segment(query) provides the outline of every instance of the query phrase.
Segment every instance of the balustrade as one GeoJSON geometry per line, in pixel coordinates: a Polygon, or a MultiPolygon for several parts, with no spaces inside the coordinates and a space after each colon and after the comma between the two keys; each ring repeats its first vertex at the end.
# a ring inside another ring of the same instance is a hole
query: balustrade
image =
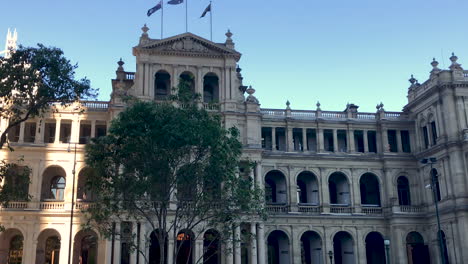
{"type": "Polygon", "coordinates": [[[382,207],[372,206],[367,206],[363,205],[362,208],[362,213],[368,215],[382,215],[383,211],[382,207]]]}
{"type": "Polygon", "coordinates": [[[318,214],[321,213],[321,207],[317,205],[311,205],[303,204],[299,204],[298,207],[298,211],[302,213],[314,214],[318,214]]]}
{"type": "Polygon", "coordinates": [[[341,205],[334,204],[330,205],[330,213],[343,214],[352,214],[354,212],[354,208],[353,208],[348,205],[341,205]]]}
{"type": "Polygon", "coordinates": [[[280,213],[288,213],[290,210],[290,206],[285,204],[267,204],[266,209],[269,213],[277,214],[280,213]]]}
{"type": "Polygon", "coordinates": [[[39,207],[39,209],[44,210],[63,210],[64,208],[64,202],[40,202],[39,207]]]}

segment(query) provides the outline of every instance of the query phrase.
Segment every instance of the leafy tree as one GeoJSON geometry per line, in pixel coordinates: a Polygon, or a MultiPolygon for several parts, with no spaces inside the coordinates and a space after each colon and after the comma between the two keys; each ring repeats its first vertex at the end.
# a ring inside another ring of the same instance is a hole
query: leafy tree
{"type": "MultiPolygon", "coordinates": [[[[92,144],[87,145],[86,163],[94,170],[87,183],[96,197],[95,206],[88,209],[89,225],[96,225],[107,237],[124,234],[117,234],[112,222],[119,221],[146,221],[156,233],[161,252],[166,252],[166,246],[163,242],[170,238],[176,241],[180,230],[197,230],[199,234],[211,227],[219,231],[219,237],[209,237],[209,241],[227,241],[231,235],[233,225],[241,219],[246,220],[252,216],[263,216],[262,193],[253,186],[253,179],[239,172],[241,152],[241,144],[238,140],[239,132],[236,128],[224,129],[219,115],[215,115],[199,109],[187,99],[181,103],[182,107],[176,107],[173,100],[159,104],[152,102],[135,102],[112,122],[107,136],[94,139],[92,144]]],[[[182,242],[169,253],[176,261],[182,242]]],[[[160,254],[159,263],[165,263],[165,254],[160,254]]],[[[185,82],[180,82],[179,93],[185,89],[185,82]]],[[[146,254],[140,250],[138,254],[146,254]]],[[[144,258],[149,261],[148,256],[144,258]]]]}
{"type": "MultiPolygon", "coordinates": [[[[89,79],[76,80],[74,75],[77,65],[73,65],[64,56],[62,50],[38,44],[38,47],[25,47],[21,46],[8,57],[0,57],[0,116],[2,122],[7,121],[0,135],[0,150],[7,144],[9,149],[13,150],[9,144],[7,137],[8,132],[15,127],[19,127],[21,123],[31,118],[40,116],[51,109],[52,104],[66,105],[82,98],[94,97],[97,92],[90,87],[89,79]]],[[[0,189],[0,203],[5,206],[10,201],[27,198],[29,196],[24,197],[23,190],[17,186],[27,186],[29,182],[29,169],[13,164],[3,161],[0,165],[0,182],[5,180],[4,184],[0,189]]]]}

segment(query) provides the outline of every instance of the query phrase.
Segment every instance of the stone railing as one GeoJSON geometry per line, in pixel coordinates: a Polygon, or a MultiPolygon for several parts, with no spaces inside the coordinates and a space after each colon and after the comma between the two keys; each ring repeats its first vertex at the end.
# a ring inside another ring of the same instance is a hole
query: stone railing
{"type": "Polygon", "coordinates": [[[81,101],[82,105],[87,108],[88,111],[107,111],[107,110],[109,107],[109,102],[105,101],[81,101]]]}
{"type": "MultiPolygon", "coordinates": [[[[320,114],[313,110],[290,110],[290,115],[287,114],[287,110],[277,109],[263,108],[259,110],[264,118],[277,119],[283,119],[287,117],[292,119],[301,120],[316,120],[317,118],[328,119],[339,119],[344,120],[349,118],[354,119],[365,121],[373,121],[379,118],[379,114],[367,112],[358,113],[354,114],[354,117],[348,117],[348,113],[341,111],[320,111],[320,114]]],[[[407,118],[403,113],[399,112],[385,112],[384,117],[386,119],[394,120],[405,119],[407,118]]]]}
{"type": "Polygon", "coordinates": [[[218,111],[220,109],[220,105],[216,103],[203,103],[203,108],[208,111],[218,111]]]}
{"type": "Polygon", "coordinates": [[[400,205],[399,208],[399,212],[404,213],[414,213],[416,214],[425,213],[425,207],[423,206],[418,206],[404,205],[400,205]]]}
{"type": "Polygon", "coordinates": [[[321,207],[317,205],[307,204],[299,204],[298,207],[298,211],[302,213],[314,214],[318,214],[321,213],[321,207]]]}
{"type": "Polygon", "coordinates": [[[135,72],[125,72],[125,76],[126,80],[134,80],[135,78],[135,72]]]}
{"type": "Polygon", "coordinates": [[[64,202],[60,202],[45,201],[41,202],[40,201],[39,208],[41,210],[63,210],[64,208],[64,202]]]}
{"type": "Polygon", "coordinates": [[[1,206],[0,209],[11,210],[22,210],[27,208],[28,207],[28,203],[27,202],[17,201],[12,201],[14,202],[10,202],[5,206],[1,206]]]}
{"type": "Polygon", "coordinates": [[[378,206],[368,205],[362,205],[362,207],[361,209],[363,214],[370,215],[381,215],[383,214],[383,210],[382,207],[378,206]]]}
{"type": "Polygon", "coordinates": [[[85,210],[93,208],[95,208],[96,204],[91,202],[77,201],[75,205],[75,210],[85,210]]]}
{"type": "Polygon", "coordinates": [[[290,206],[285,204],[267,204],[266,207],[267,212],[275,214],[282,213],[288,213],[290,210],[290,206]]]}
{"type": "Polygon", "coordinates": [[[332,204],[330,206],[330,213],[343,214],[352,214],[354,212],[354,208],[348,205],[344,205],[332,204]]]}

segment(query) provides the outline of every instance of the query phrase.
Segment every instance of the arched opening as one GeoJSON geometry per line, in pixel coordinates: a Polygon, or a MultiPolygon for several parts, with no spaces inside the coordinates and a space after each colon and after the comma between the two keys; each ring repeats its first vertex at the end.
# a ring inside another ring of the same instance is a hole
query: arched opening
{"type": "Polygon", "coordinates": [[[22,264],[23,254],[23,244],[24,238],[21,232],[17,229],[7,229],[0,234],[0,263],[17,264],[22,264]]]}
{"type": "Polygon", "coordinates": [[[334,258],[335,264],[354,264],[355,262],[354,250],[353,245],[354,244],[352,236],[348,233],[343,231],[340,231],[334,236],[333,240],[334,258]]]}
{"type": "Polygon", "coordinates": [[[5,171],[4,172],[3,182],[1,180],[0,183],[1,185],[3,183],[2,188],[2,193],[8,193],[9,199],[11,201],[28,201],[28,191],[30,179],[30,174],[31,170],[26,166],[22,166],[15,164],[8,164],[4,166],[5,171]]]}
{"type": "Polygon", "coordinates": [[[367,235],[365,240],[366,246],[366,255],[367,263],[370,264],[385,264],[386,262],[384,240],[381,234],[377,232],[372,232],[367,235]]]}
{"type": "Polygon", "coordinates": [[[241,264],[251,264],[250,259],[252,247],[251,246],[251,240],[252,234],[248,231],[251,225],[245,224],[245,223],[241,225],[241,264]]]}
{"type": "Polygon", "coordinates": [[[411,264],[425,264],[430,263],[429,250],[428,246],[424,244],[424,240],[422,236],[417,232],[411,232],[407,235],[406,240],[407,249],[408,263],[411,264]]]}
{"type": "Polygon", "coordinates": [[[205,103],[209,103],[218,102],[219,100],[219,79],[217,75],[213,73],[209,73],[205,75],[203,85],[203,102],[205,103]]]}
{"type": "Polygon", "coordinates": [[[380,198],[379,183],[377,177],[373,174],[369,173],[366,173],[360,177],[360,182],[361,204],[364,205],[381,206],[380,198]]]}
{"type": "Polygon", "coordinates": [[[434,167],[431,171],[431,184],[433,184],[433,186],[431,187],[435,188],[435,195],[434,199],[438,200],[436,201],[441,201],[441,194],[439,181],[438,172],[434,167]]]}
{"type": "Polygon", "coordinates": [[[213,229],[209,229],[211,230],[206,231],[203,238],[203,263],[206,264],[220,264],[221,262],[220,241],[220,236],[219,232],[213,229]]]}
{"type": "Polygon", "coordinates": [[[181,74],[179,80],[179,96],[183,97],[183,99],[194,99],[195,93],[196,95],[195,83],[195,79],[194,75],[190,72],[186,71],[181,74]]]}
{"type": "Polygon", "coordinates": [[[87,183],[90,176],[90,175],[95,172],[90,168],[86,168],[81,170],[78,176],[77,196],[77,200],[88,201],[93,201],[95,197],[94,196],[90,188],[87,183]]]}
{"type": "Polygon", "coordinates": [[[98,236],[94,231],[90,230],[80,230],[75,236],[74,240],[73,263],[76,264],[97,264],[98,244],[98,236]]]}
{"type": "Polygon", "coordinates": [[[158,71],[155,75],[155,99],[158,100],[165,100],[170,93],[171,85],[171,79],[170,74],[165,71],[161,70],[162,71],[158,71]]]}
{"type": "Polygon", "coordinates": [[[65,178],[66,174],[63,168],[57,166],[53,166],[48,168],[44,171],[42,181],[41,196],[41,200],[46,200],[63,201],[64,199],[66,182],[65,178]]]}
{"type": "Polygon", "coordinates": [[[449,260],[448,251],[446,235],[445,235],[444,231],[441,230],[440,232],[441,232],[442,243],[443,249],[444,250],[443,255],[445,262],[445,264],[449,264],[449,260]]]}
{"type": "Polygon", "coordinates": [[[319,203],[319,199],[318,182],[316,177],[313,173],[309,172],[303,172],[298,175],[297,180],[297,189],[298,203],[305,204],[311,204],[316,205],[319,203]]]}
{"type": "Polygon", "coordinates": [[[410,188],[408,179],[404,176],[400,176],[397,180],[397,185],[398,197],[399,205],[411,205],[411,201],[410,188]]]}
{"type": "Polygon", "coordinates": [[[314,264],[318,263],[318,264],[322,263],[322,243],[321,238],[316,232],[310,231],[306,231],[301,237],[301,256],[302,264],[314,264]]]}
{"type": "Polygon", "coordinates": [[[164,262],[162,263],[167,263],[167,257],[168,241],[167,232],[166,234],[162,231],[158,229],[153,231],[150,236],[150,240],[149,259],[149,264],[160,264],[161,260],[162,254],[161,255],[162,250],[160,241],[164,240],[165,241],[164,246],[164,262]]]}
{"type": "Polygon", "coordinates": [[[287,203],[287,189],[285,176],[279,171],[271,171],[266,174],[265,179],[265,198],[267,203],[279,204],[283,204],[287,203]]]}
{"type": "Polygon", "coordinates": [[[346,177],[343,173],[338,172],[334,172],[329,178],[329,182],[330,202],[332,204],[336,204],[349,206],[351,201],[350,196],[350,189],[348,181],[346,177]]]}
{"type": "Polygon", "coordinates": [[[192,232],[190,231],[185,230],[180,232],[179,232],[177,236],[177,251],[176,264],[191,264],[193,263],[194,241],[194,236],[192,232]]]}
{"type": "Polygon", "coordinates": [[[268,264],[290,264],[289,241],[288,236],[284,232],[279,230],[276,230],[269,234],[267,241],[268,243],[268,264]]]}
{"type": "Polygon", "coordinates": [[[61,239],[60,234],[56,230],[52,229],[47,229],[42,231],[38,238],[37,248],[36,253],[36,264],[59,264],[60,249],[61,245],[60,241],[61,239]]]}

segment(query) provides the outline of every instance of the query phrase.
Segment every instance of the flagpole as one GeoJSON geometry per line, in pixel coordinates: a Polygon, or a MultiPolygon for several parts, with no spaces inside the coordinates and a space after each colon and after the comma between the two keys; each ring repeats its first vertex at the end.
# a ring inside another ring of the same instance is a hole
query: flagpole
{"type": "Polygon", "coordinates": [[[212,1],[210,1],[210,40],[213,41],[213,27],[212,18],[213,10],[212,1]]]}
{"type": "Polygon", "coordinates": [[[164,19],[163,21],[164,13],[164,0],[162,0],[161,3],[161,39],[163,39],[163,25],[164,19]]]}
{"type": "Polygon", "coordinates": [[[188,32],[188,0],[185,0],[186,6],[186,32],[188,32]]]}

